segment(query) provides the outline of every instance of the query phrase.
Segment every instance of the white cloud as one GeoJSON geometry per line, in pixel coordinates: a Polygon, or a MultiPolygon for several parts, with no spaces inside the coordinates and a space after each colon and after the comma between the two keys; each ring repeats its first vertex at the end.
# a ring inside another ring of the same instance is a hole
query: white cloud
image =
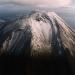
{"type": "Polygon", "coordinates": [[[70,4],[72,0],[0,0],[0,1],[4,2],[2,1],[9,2],[15,2],[23,4],[30,4],[40,6],[51,6],[55,7],[60,6],[66,6],[70,4]]]}

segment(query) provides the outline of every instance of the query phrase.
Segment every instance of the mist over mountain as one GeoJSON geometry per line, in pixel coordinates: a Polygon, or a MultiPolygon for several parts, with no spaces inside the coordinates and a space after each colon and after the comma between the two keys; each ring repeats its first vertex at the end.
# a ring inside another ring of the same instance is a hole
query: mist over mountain
{"type": "Polygon", "coordinates": [[[6,20],[6,21],[15,19],[16,18],[17,18],[22,15],[25,15],[25,12],[27,14],[28,13],[32,10],[39,9],[40,10],[44,10],[52,12],[55,12],[67,22],[71,27],[75,27],[75,10],[74,12],[75,8],[70,7],[66,7],[54,8],[39,8],[35,6],[32,6],[28,5],[30,6],[26,5],[21,5],[13,3],[8,4],[10,3],[7,4],[0,4],[0,19],[6,20]]]}
{"type": "Polygon", "coordinates": [[[28,13],[29,13],[29,10],[30,12],[33,8],[33,6],[24,5],[26,6],[22,5],[16,4],[1,4],[0,7],[0,19],[2,19],[6,21],[12,20],[17,18],[28,13]]]}
{"type": "Polygon", "coordinates": [[[65,7],[53,8],[47,7],[49,8],[40,8],[40,10],[52,11],[50,12],[54,11],[55,12],[67,22],[70,26],[75,28],[75,7],[65,7]]]}

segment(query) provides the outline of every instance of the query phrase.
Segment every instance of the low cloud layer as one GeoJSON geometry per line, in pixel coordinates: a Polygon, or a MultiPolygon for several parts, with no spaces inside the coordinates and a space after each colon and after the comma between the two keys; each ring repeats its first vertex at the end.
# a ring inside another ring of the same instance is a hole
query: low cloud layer
{"type": "Polygon", "coordinates": [[[66,6],[72,3],[70,2],[73,0],[11,0],[13,1],[9,0],[0,0],[0,2],[15,2],[21,4],[26,4],[30,5],[28,4],[32,5],[41,6],[41,7],[46,6],[58,7],[62,6],[66,6]]]}

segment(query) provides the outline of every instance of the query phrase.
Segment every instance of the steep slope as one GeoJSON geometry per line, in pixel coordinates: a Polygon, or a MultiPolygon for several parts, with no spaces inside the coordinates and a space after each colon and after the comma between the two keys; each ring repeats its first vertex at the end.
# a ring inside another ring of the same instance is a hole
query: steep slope
{"type": "MultiPolygon", "coordinates": [[[[53,12],[47,12],[35,11],[31,11],[29,15],[20,17],[20,18],[14,21],[5,23],[4,25],[3,23],[3,28],[0,29],[0,34],[1,38],[0,36],[1,50],[2,52],[7,51],[8,51],[9,54],[18,55],[22,52],[23,54],[26,53],[31,55],[29,56],[33,56],[48,55],[52,54],[53,51],[54,55],[63,55],[64,51],[64,50],[68,49],[69,52],[73,55],[74,55],[75,47],[74,49],[75,45],[75,33],[74,29],[73,29],[69,26],[58,16],[53,12]],[[27,48],[29,50],[28,52],[25,48],[27,48]],[[30,49],[29,49],[26,47],[29,47],[30,45],[30,49]],[[10,36],[10,40],[9,38],[10,36]],[[30,41],[28,41],[29,39],[30,41]],[[29,44],[27,43],[29,42],[29,44]],[[8,43],[8,47],[7,45],[8,43]],[[28,53],[29,52],[31,53],[28,53]]],[[[2,27],[2,24],[1,25],[2,27]]]]}

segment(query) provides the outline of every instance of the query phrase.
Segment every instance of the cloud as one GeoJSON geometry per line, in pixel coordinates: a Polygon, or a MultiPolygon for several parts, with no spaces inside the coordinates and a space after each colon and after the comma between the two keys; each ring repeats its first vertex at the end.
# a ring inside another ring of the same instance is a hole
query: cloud
{"type": "Polygon", "coordinates": [[[2,1],[9,2],[15,2],[21,4],[27,4],[39,6],[41,7],[46,6],[58,7],[61,6],[66,6],[72,3],[70,2],[73,0],[0,0],[0,1],[4,2],[2,1]]]}

